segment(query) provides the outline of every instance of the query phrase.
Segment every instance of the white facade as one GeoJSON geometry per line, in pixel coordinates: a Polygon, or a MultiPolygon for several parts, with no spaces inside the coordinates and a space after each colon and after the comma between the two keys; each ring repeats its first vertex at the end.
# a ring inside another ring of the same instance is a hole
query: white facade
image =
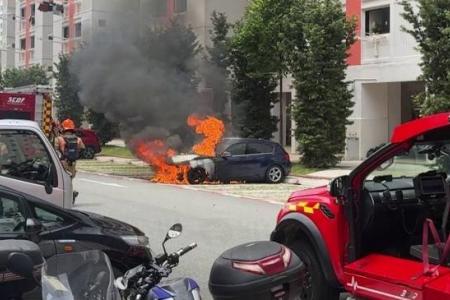
{"type": "Polygon", "coordinates": [[[0,37],[1,69],[3,70],[9,68],[14,67],[15,63],[15,52],[17,51],[15,47],[15,30],[16,26],[15,5],[16,0],[0,0],[0,18],[1,28],[0,37]]]}
{"type": "Polygon", "coordinates": [[[412,36],[402,30],[402,26],[410,26],[400,14],[404,10],[397,0],[363,0],[361,4],[361,64],[350,66],[347,73],[347,79],[352,82],[351,88],[353,89],[355,106],[351,119],[354,123],[347,128],[347,144],[346,159],[363,159],[369,149],[382,143],[388,142],[393,129],[402,122],[409,121],[414,115],[411,102],[412,96],[420,92],[423,87],[417,79],[421,73],[419,65],[420,55],[415,49],[416,43],[412,36]],[[369,24],[370,12],[382,8],[389,8],[389,17],[388,32],[380,33],[371,33],[367,25],[369,24]]]}
{"type": "Polygon", "coordinates": [[[64,5],[64,13],[52,11],[44,13],[38,9],[42,1],[34,0],[0,0],[0,30],[1,62],[2,70],[15,67],[20,68],[36,64],[44,65],[50,68],[57,62],[60,54],[69,54],[94,37],[94,33],[108,30],[116,13],[121,13],[117,8],[124,7],[130,7],[134,2],[136,10],[139,0],[84,0],[66,0],[54,1],[54,3],[64,5]]]}

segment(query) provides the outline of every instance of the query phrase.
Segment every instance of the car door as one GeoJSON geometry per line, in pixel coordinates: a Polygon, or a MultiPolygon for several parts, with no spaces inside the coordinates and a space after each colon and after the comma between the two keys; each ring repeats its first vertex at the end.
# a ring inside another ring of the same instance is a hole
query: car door
{"type": "Polygon", "coordinates": [[[61,165],[51,145],[44,135],[32,130],[22,129],[0,129],[0,184],[49,201],[59,206],[63,206],[64,196],[64,188],[63,175],[56,170],[62,170],[61,165]],[[46,182],[51,186],[51,191],[45,189],[46,182]]]}
{"type": "Polygon", "coordinates": [[[62,254],[67,252],[71,252],[76,250],[78,243],[74,238],[74,234],[72,232],[73,226],[77,221],[59,209],[56,209],[42,203],[30,201],[29,203],[30,215],[42,225],[42,231],[40,235],[41,244],[41,248],[46,250],[46,256],[50,256],[56,254],[62,254]],[[51,254],[52,250],[54,254],[51,254]]]}
{"type": "Polygon", "coordinates": [[[257,180],[264,179],[266,174],[265,174],[270,165],[272,161],[274,149],[272,145],[268,143],[256,142],[248,142],[246,149],[246,165],[247,175],[250,179],[257,180]]]}
{"type": "Polygon", "coordinates": [[[224,181],[235,180],[239,180],[245,178],[245,173],[243,170],[243,165],[245,162],[245,157],[246,145],[245,141],[240,143],[236,143],[229,146],[225,150],[221,155],[220,159],[216,163],[216,173],[219,180],[224,181]]]}
{"type": "Polygon", "coordinates": [[[26,220],[28,217],[28,211],[25,203],[23,198],[17,195],[8,192],[0,191],[0,239],[29,239],[25,230],[26,220]]]}

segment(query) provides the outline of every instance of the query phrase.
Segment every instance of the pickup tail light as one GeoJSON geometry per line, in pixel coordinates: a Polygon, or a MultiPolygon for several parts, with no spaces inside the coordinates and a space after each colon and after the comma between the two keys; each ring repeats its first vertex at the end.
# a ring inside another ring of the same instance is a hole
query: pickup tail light
{"type": "Polygon", "coordinates": [[[283,246],[281,252],[273,256],[268,257],[258,261],[236,261],[232,263],[232,267],[235,269],[260,275],[271,275],[279,273],[285,270],[290,264],[292,255],[291,250],[283,246]]]}

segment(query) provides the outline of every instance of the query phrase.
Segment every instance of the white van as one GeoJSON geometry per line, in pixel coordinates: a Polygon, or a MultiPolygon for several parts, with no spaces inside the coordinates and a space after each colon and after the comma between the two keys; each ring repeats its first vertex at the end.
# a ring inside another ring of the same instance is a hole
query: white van
{"type": "Polygon", "coordinates": [[[62,166],[57,154],[53,146],[39,127],[36,122],[23,120],[0,120],[0,185],[6,186],[40,198],[45,199],[54,204],[64,208],[72,208],[73,194],[72,182],[70,176],[62,166]]]}

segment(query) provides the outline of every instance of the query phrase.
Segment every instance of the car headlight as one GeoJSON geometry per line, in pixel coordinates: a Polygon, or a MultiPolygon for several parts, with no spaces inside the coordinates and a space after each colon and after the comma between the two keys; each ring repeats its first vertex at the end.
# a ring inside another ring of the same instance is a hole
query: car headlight
{"type": "Polygon", "coordinates": [[[143,235],[131,235],[127,236],[121,236],[121,237],[128,245],[133,246],[148,246],[149,242],[149,240],[147,236],[143,235]]]}

